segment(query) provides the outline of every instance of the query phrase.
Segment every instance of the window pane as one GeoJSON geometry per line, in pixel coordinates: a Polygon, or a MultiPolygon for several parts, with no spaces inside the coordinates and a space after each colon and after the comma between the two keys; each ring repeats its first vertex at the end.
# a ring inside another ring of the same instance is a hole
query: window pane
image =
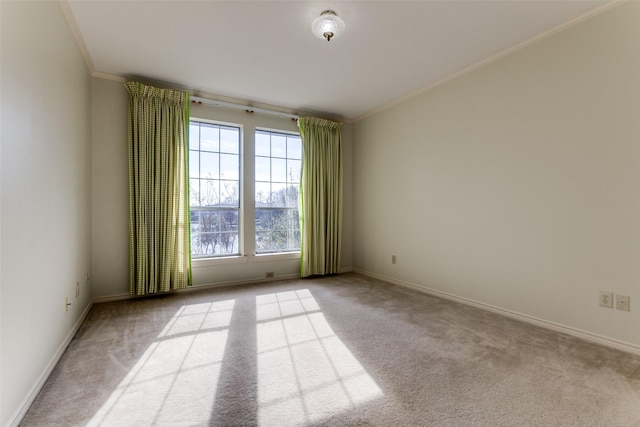
{"type": "Polygon", "coordinates": [[[224,206],[233,207],[239,207],[239,181],[220,181],[220,192],[221,190],[220,204],[224,206]]]}
{"type": "Polygon", "coordinates": [[[191,206],[199,206],[200,204],[199,194],[200,194],[199,184],[200,180],[198,179],[191,179],[190,182],[190,202],[191,206]]]}
{"type": "Polygon", "coordinates": [[[272,222],[271,247],[271,251],[278,251],[287,250],[288,244],[289,215],[287,210],[275,210],[271,212],[272,216],[271,220],[272,222]]]}
{"type": "Polygon", "coordinates": [[[213,125],[204,124],[200,124],[200,150],[207,151],[219,151],[219,126],[213,125]]]}
{"type": "Polygon", "coordinates": [[[199,233],[200,231],[200,211],[194,210],[193,209],[190,213],[190,227],[192,236],[199,233]]]}
{"type": "Polygon", "coordinates": [[[200,211],[200,232],[212,232],[220,230],[220,220],[219,213],[215,211],[200,211]]]}
{"type": "Polygon", "coordinates": [[[216,254],[221,255],[239,252],[238,241],[238,232],[229,232],[227,233],[220,233],[219,238],[219,246],[218,250],[216,254]]]}
{"type": "Polygon", "coordinates": [[[271,252],[271,231],[256,231],[256,252],[271,252]]]}
{"type": "Polygon", "coordinates": [[[288,234],[288,243],[287,250],[299,250],[301,238],[300,235],[300,230],[290,230],[288,234]]]}
{"type": "Polygon", "coordinates": [[[287,150],[286,143],[286,136],[281,134],[275,134],[275,133],[271,135],[271,156],[276,157],[285,158],[287,150]]]}
{"type": "Polygon", "coordinates": [[[221,231],[225,232],[229,232],[233,231],[237,232],[238,228],[238,211],[220,211],[221,218],[220,227],[221,231]]]}
{"type": "Polygon", "coordinates": [[[270,206],[275,207],[287,207],[287,193],[286,184],[282,183],[272,183],[271,188],[271,201],[270,206]]]}
{"type": "Polygon", "coordinates": [[[270,183],[260,182],[255,182],[255,201],[256,207],[260,207],[269,206],[270,194],[270,183]]]}
{"type": "Polygon", "coordinates": [[[271,244],[272,250],[281,251],[287,249],[287,242],[288,238],[287,234],[288,234],[286,230],[274,230],[271,237],[271,244]]]}
{"type": "Polygon", "coordinates": [[[239,154],[239,128],[220,127],[220,139],[221,143],[220,148],[220,152],[229,153],[239,154]]]}
{"type": "Polygon", "coordinates": [[[292,230],[300,231],[300,221],[298,208],[290,211],[291,221],[291,226],[292,230]]]}
{"type": "Polygon", "coordinates": [[[287,178],[286,160],[282,159],[272,158],[271,161],[271,182],[286,182],[287,178]]]}
{"type": "Polygon", "coordinates": [[[199,178],[199,153],[198,151],[190,150],[189,153],[189,165],[190,177],[193,178],[199,178]]]}
{"type": "Polygon", "coordinates": [[[201,180],[200,185],[200,204],[203,206],[216,206],[220,204],[220,197],[219,180],[201,180]]]}
{"type": "Polygon", "coordinates": [[[220,227],[221,233],[214,238],[216,238],[215,242],[218,248],[216,254],[220,255],[234,253],[238,253],[239,249],[238,242],[238,211],[220,211],[220,227]]]}
{"type": "Polygon", "coordinates": [[[297,208],[298,206],[299,194],[299,185],[292,184],[288,186],[287,187],[287,195],[286,206],[292,208],[297,208]]]}
{"type": "MultiPolygon", "coordinates": [[[[218,243],[217,240],[218,233],[208,233],[202,232],[194,237],[196,245],[199,247],[200,251],[197,255],[211,255],[215,254],[215,250],[218,243]]],[[[192,251],[193,254],[193,248],[192,251]]]]}
{"type": "Polygon", "coordinates": [[[257,131],[255,135],[255,156],[265,156],[269,157],[271,155],[270,146],[270,134],[268,133],[257,131]]]}
{"type": "Polygon", "coordinates": [[[299,217],[297,210],[279,209],[256,209],[256,248],[257,252],[297,251],[300,247],[299,217]]]}
{"type": "Polygon", "coordinates": [[[197,256],[210,255],[226,255],[239,253],[238,211],[223,211],[211,210],[209,211],[192,211],[191,219],[192,247],[192,254],[197,256]]]}
{"type": "Polygon", "coordinates": [[[239,180],[239,156],[232,154],[220,154],[220,178],[230,180],[239,180]]]}
{"type": "Polygon", "coordinates": [[[191,234],[191,251],[192,255],[199,255],[203,254],[201,245],[200,244],[200,240],[199,233],[192,231],[191,234]]]}
{"type": "Polygon", "coordinates": [[[269,210],[256,209],[256,230],[260,231],[269,230],[271,229],[271,214],[269,210]]]}
{"type": "Polygon", "coordinates": [[[290,228],[289,225],[290,221],[289,220],[289,214],[288,210],[271,210],[272,219],[271,217],[272,223],[272,228],[275,230],[286,230],[290,228]]]}
{"type": "Polygon", "coordinates": [[[271,179],[270,159],[266,157],[255,157],[255,177],[256,181],[270,181],[271,179]]]}
{"type": "Polygon", "coordinates": [[[189,148],[193,150],[198,150],[199,148],[200,133],[199,132],[199,126],[200,125],[191,123],[190,125],[189,132],[189,148]]]}
{"type": "Polygon", "coordinates": [[[220,174],[219,167],[219,154],[206,152],[200,152],[200,177],[205,178],[218,179],[220,174]]]}
{"type": "Polygon", "coordinates": [[[301,168],[301,160],[287,160],[288,170],[288,182],[292,183],[296,183],[296,184],[300,182],[301,168]]]}
{"type": "Polygon", "coordinates": [[[301,159],[302,151],[302,146],[300,137],[289,136],[287,139],[287,157],[291,159],[301,159]]]}

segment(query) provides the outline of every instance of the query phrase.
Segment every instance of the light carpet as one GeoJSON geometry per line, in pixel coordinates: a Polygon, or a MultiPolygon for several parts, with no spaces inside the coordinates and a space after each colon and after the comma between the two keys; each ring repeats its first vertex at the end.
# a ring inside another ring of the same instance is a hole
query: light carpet
{"type": "Polygon", "coordinates": [[[150,298],[96,304],[22,422],[23,426],[391,426],[640,426],[640,358],[468,306],[409,290],[355,274],[324,278],[279,281],[257,285],[197,290],[150,298]]]}

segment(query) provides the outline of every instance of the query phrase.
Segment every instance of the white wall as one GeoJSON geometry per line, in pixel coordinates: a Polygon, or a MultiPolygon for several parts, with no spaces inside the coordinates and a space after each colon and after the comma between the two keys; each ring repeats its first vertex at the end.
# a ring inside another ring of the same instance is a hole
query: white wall
{"type": "MultiPolygon", "coordinates": [[[[93,226],[93,293],[97,297],[108,297],[126,294],[128,290],[128,235],[127,114],[127,93],[121,82],[93,78],[93,226]]],[[[300,274],[299,260],[288,257],[270,256],[259,257],[249,256],[240,260],[218,261],[210,266],[194,261],[193,276],[195,286],[202,285],[242,282],[264,279],[266,271],[274,272],[276,277],[300,274]]],[[[243,111],[192,104],[191,117],[243,125],[245,156],[252,156],[253,136],[256,127],[290,131],[298,131],[296,122],[275,116],[259,114],[248,114],[243,111]]],[[[345,188],[344,225],[342,269],[351,269],[353,260],[352,229],[352,177],[351,173],[352,151],[352,130],[350,124],[343,127],[343,140],[345,188]]],[[[252,206],[252,191],[245,191],[244,206],[252,206]]],[[[252,180],[253,174],[250,170],[248,175],[247,186],[252,180]]]]}
{"type": "Polygon", "coordinates": [[[93,77],[92,82],[92,244],[91,252],[92,260],[92,285],[95,297],[110,296],[128,292],[128,163],[127,138],[127,110],[128,104],[127,91],[122,83],[93,77]]]}
{"type": "Polygon", "coordinates": [[[354,165],[355,269],[469,299],[640,346],[640,104],[640,3],[629,2],[355,124],[354,129],[354,165]],[[631,313],[598,307],[599,289],[631,296],[631,313]],[[397,265],[391,265],[391,254],[397,255],[397,265]]]}
{"type": "Polygon", "coordinates": [[[18,413],[43,375],[91,301],[91,290],[85,275],[90,272],[90,189],[91,181],[90,166],[91,110],[89,73],[64,17],[58,2],[23,2],[1,1],[1,48],[2,64],[1,87],[2,128],[1,133],[1,219],[2,237],[1,282],[2,290],[1,313],[1,388],[0,425],[7,425],[18,413]],[[66,296],[72,304],[67,312],[63,309],[66,296]],[[80,284],[80,298],[75,297],[76,281],[80,284]]]}

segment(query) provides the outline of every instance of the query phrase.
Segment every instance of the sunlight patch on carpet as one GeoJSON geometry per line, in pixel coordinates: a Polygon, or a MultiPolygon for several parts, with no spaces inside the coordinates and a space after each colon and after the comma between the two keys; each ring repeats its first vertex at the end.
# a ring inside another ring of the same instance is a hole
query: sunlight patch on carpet
{"type": "Polygon", "coordinates": [[[310,291],[303,290],[275,293],[256,297],[258,368],[258,387],[259,421],[260,425],[299,424],[318,421],[383,396],[383,392],[332,329],[310,291]]]}
{"type": "Polygon", "coordinates": [[[92,426],[149,425],[205,425],[211,416],[221,365],[225,352],[234,300],[217,302],[188,305],[181,307],[111,395],[87,425],[92,426]]]}

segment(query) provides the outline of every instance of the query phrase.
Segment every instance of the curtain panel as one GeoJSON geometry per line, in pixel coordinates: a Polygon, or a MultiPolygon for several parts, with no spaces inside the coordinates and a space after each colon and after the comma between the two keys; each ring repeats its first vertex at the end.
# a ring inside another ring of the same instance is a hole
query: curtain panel
{"type": "Polygon", "coordinates": [[[144,295],[184,288],[191,285],[191,254],[190,250],[188,158],[188,134],[190,114],[189,93],[147,86],[136,82],[126,82],[125,86],[129,93],[128,122],[129,186],[129,249],[130,269],[129,290],[131,295],[144,295]]]}
{"type": "Polygon", "coordinates": [[[343,169],[341,131],[342,123],[310,117],[303,117],[298,120],[303,144],[303,162],[300,191],[301,251],[301,277],[339,273],[342,237],[343,169]]]}

